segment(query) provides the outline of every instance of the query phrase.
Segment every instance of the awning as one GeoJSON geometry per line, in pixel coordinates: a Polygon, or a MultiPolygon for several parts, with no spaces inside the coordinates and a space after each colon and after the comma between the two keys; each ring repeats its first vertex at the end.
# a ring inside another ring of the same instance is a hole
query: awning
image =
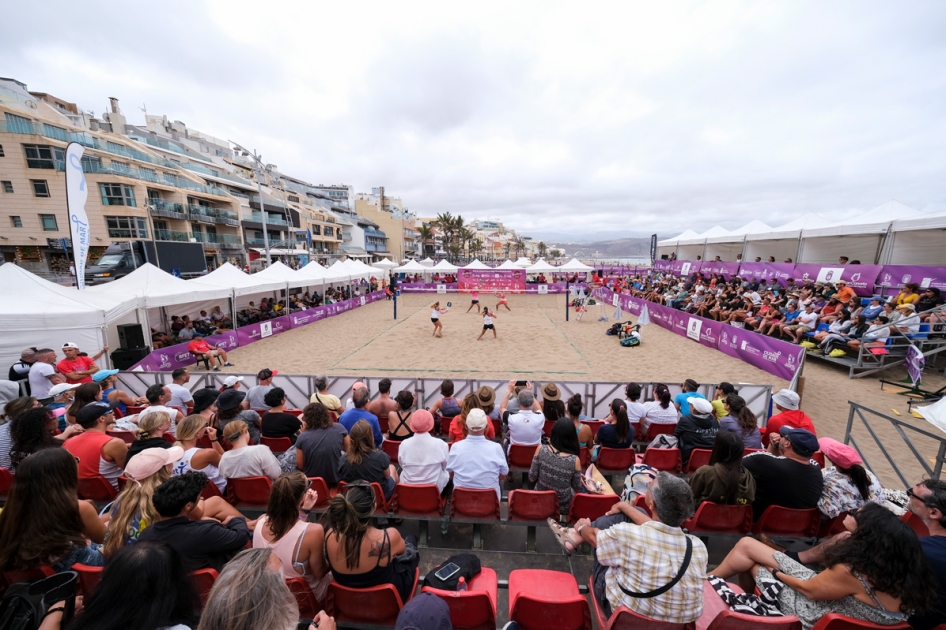
{"type": "MultiPolygon", "coordinates": [[[[288,249],[274,248],[269,248],[270,255],[292,255],[296,256],[301,255],[310,255],[307,250],[288,249]]],[[[265,248],[249,248],[260,254],[265,255],[265,248]]]]}

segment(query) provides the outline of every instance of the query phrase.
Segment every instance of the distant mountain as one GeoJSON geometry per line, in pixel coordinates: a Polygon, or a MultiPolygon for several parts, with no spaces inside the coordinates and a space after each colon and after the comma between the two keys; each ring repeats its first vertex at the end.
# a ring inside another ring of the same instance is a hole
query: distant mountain
{"type": "MultiPolygon", "coordinates": [[[[644,238],[650,236],[647,234],[632,233],[617,231],[605,231],[577,234],[568,232],[540,231],[526,231],[525,234],[531,236],[535,242],[543,241],[547,243],[552,242],[580,244],[584,245],[595,242],[615,240],[616,235],[620,238],[644,238]]],[[[663,236],[658,236],[658,238],[666,238],[663,236]]]]}
{"type": "Polygon", "coordinates": [[[614,258],[649,257],[650,238],[619,238],[621,239],[600,240],[585,242],[571,242],[567,240],[555,241],[545,241],[549,249],[564,249],[566,256],[574,256],[576,252],[581,253],[581,258],[614,258]]]}

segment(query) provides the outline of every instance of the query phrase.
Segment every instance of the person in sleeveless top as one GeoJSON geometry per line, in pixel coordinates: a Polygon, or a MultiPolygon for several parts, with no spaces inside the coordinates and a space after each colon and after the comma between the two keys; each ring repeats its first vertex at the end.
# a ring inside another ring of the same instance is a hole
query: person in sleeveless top
{"type": "Polygon", "coordinates": [[[96,477],[104,477],[117,491],[118,485],[117,480],[121,473],[127,456],[128,446],[123,440],[109,436],[106,432],[108,425],[115,420],[109,404],[100,402],[92,402],[79,409],[76,415],[76,421],[85,431],[81,434],[71,438],[64,443],[63,447],[79,460],[79,479],[86,479],[96,477]]]}
{"type": "Polygon", "coordinates": [[[335,581],[348,588],[365,588],[391,583],[397,590],[403,602],[411,596],[415,575],[420,561],[414,535],[403,538],[396,528],[378,529],[372,525],[375,502],[374,489],[366,482],[356,482],[348,486],[347,492],[334,496],[327,511],[329,527],[325,535],[324,552],[326,561],[335,581]]]}
{"type": "Polygon", "coordinates": [[[269,548],[279,558],[284,578],[303,577],[317,601],[324,601],[328,585],[333,580],[324,557],[324,528],[320,524],[307,522],[304,518],[319,500],[317,493],[311,489],[311,483],[302,472],[296,471],[283,476],[274,482],[266,512],[257,522],[253,537],[253,548],[269,548]]]}
{"type": "Polygon", "coordinates": [[[340,479],[349,483],[360,480],[379,483],[384,490],[386,499],[390,499],[398,480],[398,475],[395,467],[391,462],[389,454],[375,448],[373,430],[370,424],[364,420],[360,420],[353,425],[349,435],[350,442],[347,452],[342,454],[338,467],[340,479]]]}
{"type": "Polygon", "coordinates": [[[478,342],[485,334],[489,330],[493,331],[494,338],[498,338],[494,323],[493,322],[493,318],[497,317],[495,312],[489,310],[488,306],[484,306],[483,311],[483,327],[481,332],[477,339],[478,342]]]}
{"type": "Polygon", "coordinates": [[[843,534],[815,548],[820,551],[818,558],[806,558],[806,562],[819,562],[828,568],[819,574],[784,553],[779,552],[752,538],[742,538],[708,579],[724,600],[732,597],[726,590],[723,580],[750,571],[760,589],[777,593],[777,608],[783,615],[797,615],[805,630],[814,626],[821,617],[832,612],[877,624],[890,625],[905,622],[908,612],[924,610],[932,603],[935,593],[933,576],[919,541],[908,525],[884,507],[875,503],[868,503],[846,518],[844,524],[850,535],[843,534]]]}
{"type": "Polygon", "coordinates": [[[441,309],[439,301],[432,304],[431,320],[434,326],[433,337],[442,337],[442,323],[440,320],[440,315],[445,314],[448,309],[446,308],[441,309]]]}
{"type": "Polygon", "coordinates": [[[438,432],[442,433],[446,432],[440,428],[440,423],[443,418],[452,418],[460,414],[461,410],[461,405],[453,396],[455,389],[454,381],[446,379],[441,382],[440,391],[442,398],[434,403],[429,410],[434,418],[436,427],[438,432]]]}
{"type": "Polygon", "coordinates": [[[408,390],[401,390],[395,398],[399,408],[397,411],[392,411],[388,413],[388,422],[389,430],[385,439],[396,441],[403,441],[415,435],[410,426],[411,411],[414,405],[414,394],[408,390]]]}
{"type": "Polygon", "coordinates": [[[224,452],[219,440],[216,429],[209,426],[208,422],[203,416],[195,414],[186,417],[177,427],[177,441],[174,445],[181,446],[184,450],[184,457],[173,466],[172,475],[176,476],[191,471],[198,471],[204,473],[207,477],[217,488],[221,495],[225,493],[227,481],[217,467],[224,452]],[[210,441],[213,448],[199,448],[196,443],[205,435],[210,441]]]}

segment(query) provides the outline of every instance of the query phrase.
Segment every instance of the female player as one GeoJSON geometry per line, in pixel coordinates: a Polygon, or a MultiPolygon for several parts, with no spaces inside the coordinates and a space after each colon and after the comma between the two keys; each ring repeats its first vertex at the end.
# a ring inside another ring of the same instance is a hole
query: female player
{"type": "Polygon", "coordinates": [[[444,314],[449,310],[446,308],[441,309],[439,301],[432,304],[431,320],[434,325],[434,329],[433,336],[438,337],[442,337],[442,323],[439,318],[440,314],[444,314]]]}
{"type": "Polygon", "coordinates": [[[497,309],[501,306],[505,306],[506,310],[511,312],[511,308],[508,305],[506,295],[503,291],[499,291],[497,295],[498,300],[499,300],[495,308],[497,309]]]}
{"type": "Polygon", "coordinates": [[[472,289],[471,296],[472,301],[470,306],[468,309],[467,314],[475,306],[479,315],[480,311],[479,300],[479,287],[472,289]]]}
{"type": "Polygon", "coordinates": [[[478,341],[481,339],[487,330],[492,330],[495,338],[497,338],[497,334],[493,322],[493,318],[495,318],[496,314],[490,311],[487,306],[484,306],[483,311],[483,317],[484,319],[483,328],[477,340],[478,341]]]}

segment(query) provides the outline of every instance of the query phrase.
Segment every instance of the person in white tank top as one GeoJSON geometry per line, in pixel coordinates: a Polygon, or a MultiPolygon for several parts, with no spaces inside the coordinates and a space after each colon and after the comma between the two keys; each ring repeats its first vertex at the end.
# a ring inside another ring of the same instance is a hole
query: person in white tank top
{"type": "Polygon", "coordinates": [[[203,473],[208,477],[208,480],[215,484],[220,493],[224,494],[226,489],[227,481],[220,473],[216,465],[208,463],[201,469],[196,469],[192,468],[191,463],[192,458],[198,451],[203,450],[198,447],[194,447],[186,450],[182,459],[174,465],[171,476],[184,474],[189,471],[195,471],[203,473]]]}
{"type": "Polygon", "coordinates": [[[441,314],[445,314],[449,309],[445,308],[441,309],[439,301],[432,304],[431,320],[434,326],[433,337],[442,337],[442,323],[439,317],[441,314]]]}
{"type": "Polygon", "coordinates": [[[488,330],[492,330],[495,339],[497,335],[493,320],[496,316],[496,314],[488,309],[488,307],[484,306],[483,311],[483,315],[484,321],[483,328],[477,340],[478,342],[488,330]]]}

